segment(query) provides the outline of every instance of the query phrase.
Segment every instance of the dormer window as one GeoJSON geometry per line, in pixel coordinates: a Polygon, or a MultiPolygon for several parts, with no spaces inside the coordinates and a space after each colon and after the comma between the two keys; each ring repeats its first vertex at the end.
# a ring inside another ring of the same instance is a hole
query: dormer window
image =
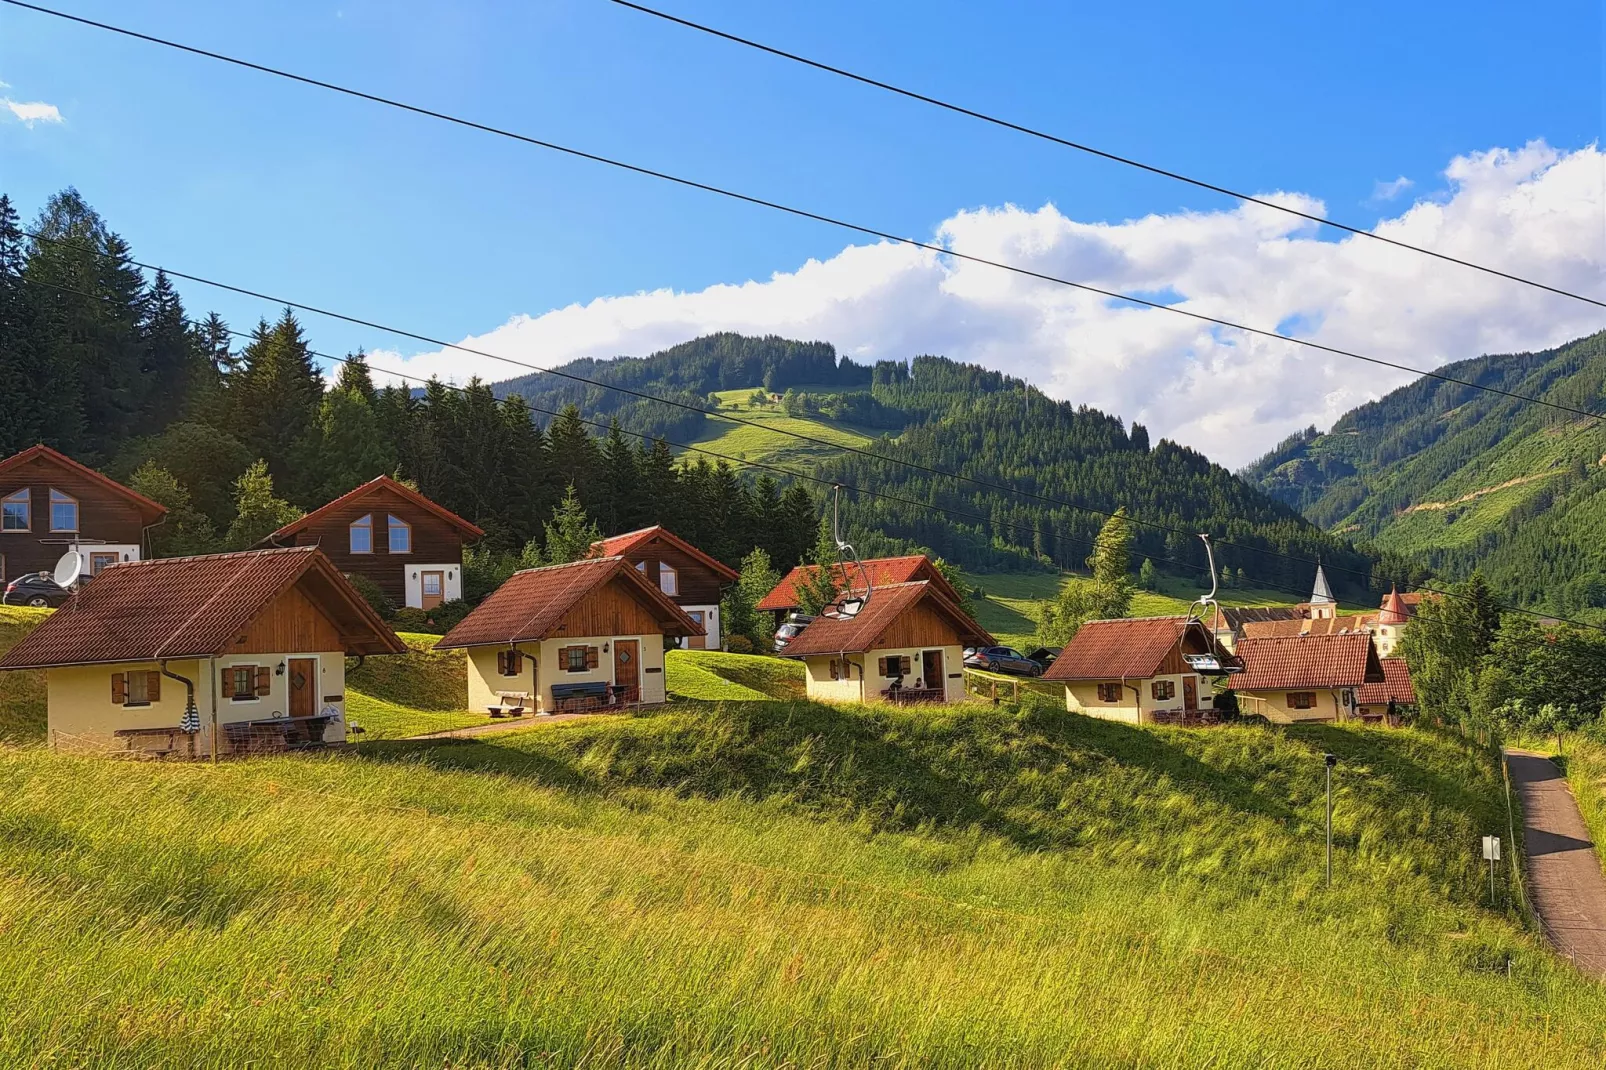
{"type": "Polygon", "coordinates": [[[678,595],[678,573],[674,568],[664,563],[660,563],[660,588],[667,595],[674,596],[678,595]]]}
{"type": "Polygon", "coordinates": [[[394,515],[387,515],[388,545],[389,552],[395,554],[410,553],[412,549],[411,540],[411,526],[394,515]]]}
{"type": "Polygon", "coordinates": [[[349,528],[350,552],[354,554],[369,554],[373,552],[373,526],[371,514],[362,516],[351,524],[349,528]]]}
{"type": "Polygon", "coordinates": [[[69,532],[76,533],[79,529],[79,509],[77,500],[54,488],[50,489],[50,531],[55,532],[69,532]]]}
{"type": "Polygon", "coordinates": [[[31,495],[28,487],[0,499],[0,530],[26,532],[31,530],[31,495]]]}

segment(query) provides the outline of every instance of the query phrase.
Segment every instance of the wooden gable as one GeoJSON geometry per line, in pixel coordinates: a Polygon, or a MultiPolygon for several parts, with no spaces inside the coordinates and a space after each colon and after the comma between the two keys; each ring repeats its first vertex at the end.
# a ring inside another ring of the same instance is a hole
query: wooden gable
{"type": "Polygon", "coordinates": [[[363,575],[377,584],[386,595],[399,604],[406,600],[404,567],[413,561],[423,564],[461,564],[464,538],[461,528],[385,487],[379,485],[367,493],[343,503],[312,519],[304,528],[296,532],[290,545],[317,545],[344,573],[363,575]],[[349,526],[363,516],[372,517],[371,553],[352,553],[349,526]],[[389,517],[393,515],[411,527],[411,551],[404,553],[390,553],[389,517]]]}
{"type": "Polygon", "coordinates": [[[653,585],[662,589],[661,572],[663,564],[671,567],[677,571],[677,593],[671,597],[681,605],[717,605],[721,599],[721,590],[725,581],[705,563],[664,539],[655,537],[645,544],[624,554],[624,558],[633,565],[642,564],[641,571],[653,585]]]}
{"type": "Polygon", "coordinates": [[[30,531],[0,532],[0,554],[4,555],[3,579],[10,579],[29,572],[50,571],[66,551],[68,543],[80,539],[114,545],[143,546],[144,527],[157,519],[133,497],[111,484],[109,479],[57,460],[47,452],[34,455],[0,473],[0,498],[25,490],[29,493],[30,531]],[[51,532],[50,527],[51,489],[55,488],[78,502],[78,528],[76,532],[51,532]]]}
{"type": "Polygon", "coordinates": [[[922,598],[899,614],[874,642],[872,649],[888,649],[963,645],[958,629],[947,614],[941,611],[927,598],[922,598]]]}
{"type": "Polygon", "coordinates": [[[300,583],[285,589],[257,614],[237,638],[229,653],[256,654],[306,653],[344,651],[347,645],[337,624],[302,588],[300,583]]]}
{"type": "Polygon", "coordinates": [[[658,609],[627,581],[616,577],[586,594],[565,615],[551,634],[555,637],[572,636],[576,637],[651,634],[661,634],[665,628],[658,609]]]}

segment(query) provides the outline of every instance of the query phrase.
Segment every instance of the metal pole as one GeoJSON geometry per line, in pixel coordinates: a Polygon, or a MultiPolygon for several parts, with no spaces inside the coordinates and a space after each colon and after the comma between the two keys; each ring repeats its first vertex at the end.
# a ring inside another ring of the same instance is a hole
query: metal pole
{"type": "Polygon", "coordinates": [[[1332,884],[1332,848],[1333,844],[1332,831],[1332,766],[1329,762],[1326,767],[1326,883],[1329,889],[1332,884]]]}

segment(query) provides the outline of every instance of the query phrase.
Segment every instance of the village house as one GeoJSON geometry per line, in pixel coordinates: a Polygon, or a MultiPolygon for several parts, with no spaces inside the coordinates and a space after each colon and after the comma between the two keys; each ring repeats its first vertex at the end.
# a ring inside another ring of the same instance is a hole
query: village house
{"type": "Polygon", "coordinates": [[[148,532],[165,518],[167,508],[45,445],[35,445],[0,462],[0,584],[30,573],[49,572],[69,550],[81,554],[84,574],[94,576],[113,564],[137,561],[148,555],[148,532]]]}
{"type": "Polygon", "coordinates": [[[48,732],[52,747],[201,756],[275,750],[340,742],[345,739],[345,658],[406,652],[404,645],[323,553],[312,546],[115,564],[107,568],[0,658],[0,670],[47,669],[48,732]]]}
{"type": "Polygon", "coordinates": [[[1087,621],[1083,624],[1041,678],[1064,684],[1068,711],[1132,723],[1199,723],[1215,720],[1212,675],[1190,666],[1187,655],[1214,657],[1222,666],[1234,664],[1233,655],[1211,630],[1182,616],[1087,621]]]}
{"type": "Polygon", "coordinates": [[[682,642],[691,649],[719,649],[723,646],[720,616],[720,603],[724,589],[741,578],[738,572],[660,526],[653,526],[599,541],[591,546],[596,556],[620,556],[641,572],[704,629],[704,634],[685,637],[682,642]]]}
{"type": "Polygon", "coordinates": [[[701,628],[655,584],[623,557],[611,556],[518,571],[436,644],[436,650],[464,649],[467,654],[467,708],[497,715],[611,709],[665,701],[664,657],[666,641],[701,634],[701,628]]]}
{"type": "Polygon", "coordinates": [[[379,476],[271,533],[260,546],[318,546],[343,572],[368,578],[396,605],[427,610],[462,598],[463,544],[483,538],[483,530],[389,476],[379,476]]]}
{"type": "Polygon", "coordinates": [[[962,702],[966,697],[963,661],[964,647],[993,645],[996,641],[960,607],[947,584],[925,579],[874,587],[868,602],[853,618],[819,617],[787,644],[782,656],[804,661],[807,696],[812,699],[836,702],[962,702]]]}
{"type": "Polygon", "coordinates": [[[1403,658],[1379,657],[1385,678],[1382,683],[1367,683],[1356,690],[1356,713],[1363,721],[1385,723],[1392,727],[1398,727],[1404,714],[1416,706],[1416,698],[1408,665],[1403,658]]]}
{"type": "MultiPolygon", "coordinates": [[[[866,559],[862,562],[872,587],[878,588],[891,585],[919,581],[928,581],[951,602],[960,603],[963,599],[927,555],[908,555],[896,557],[866,559]]],[[[799,592],[816,574],[820,565],[800,565],[791,569],[756,605],[756,610],[773,613],[776,628],[784,623],[788,615],[801,609],[799,592]]],[[[849,586],[862,587],[864,579],[856,566],[845,571],[842,565],[834,565],[833,569],[838,590],[849,586]]]]}
{"type": "Polygon", "coordinates": [[[1366,685],[1387,683],[1370,634],[1364,631],[1339,634],[1316,634],[1267,638],[1246,638],[1239,642],[1236,654],[1243,663],[1243,672],[1228,679],[1227,685],[1236,694],[1241,714],[1263,716],[1273,723],[1283,724],[1308,721],[1340,721],[1357,717],[1357,691],[1366,685]]]}

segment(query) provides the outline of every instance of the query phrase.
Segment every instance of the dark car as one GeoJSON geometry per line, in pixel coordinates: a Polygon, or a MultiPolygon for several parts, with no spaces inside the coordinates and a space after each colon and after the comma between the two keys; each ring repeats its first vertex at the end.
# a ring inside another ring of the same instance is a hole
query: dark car
{"type": "Polygon", "coordinates": [[[1040,646],[1027,652],[1026,657],[1037,664],[1045,671],[1057,659],[1063,648],[1057,647],[1040,646]]]}
{"type": "Polygon", "coordinates": [[[1043,667],[1013,648],[998,646],[968,649],[963,660],[966,667],[1013,675],[1036,677],[1042,674],[1043,667]]]}
{"type": "Polygon", "coordinates": [[[775,651],[779,652],[783,650],[789,641],[801,633],[808,624],[814,621],[816,617],[800,614],[793,614],[788,619],[774,634],[775,651]]]}
{"type": "Polygon", "coordinates": [[[0,601],[7,605],[21,605],[39,607],[59,607],[69,598],[70,592],[55,583],[50,573],[27,573],[8,583],[0,601]]]}

